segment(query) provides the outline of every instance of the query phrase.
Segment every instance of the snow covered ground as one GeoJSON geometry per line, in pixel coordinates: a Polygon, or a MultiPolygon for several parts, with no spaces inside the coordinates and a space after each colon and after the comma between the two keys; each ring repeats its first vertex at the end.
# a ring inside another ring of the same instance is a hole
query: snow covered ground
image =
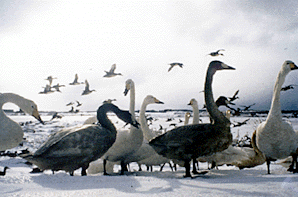
{"type": "MultiPolygon", "coordinates": [[[[18,157],[13,158],[4,155],[0,159],[0,170],[2,171],[5,166],[10,166],[5,176],[0,176],[0,196],[100,196],[210,196],[298,196],[298,174],[294,174],[287,172],[287,168],[282,166],[279,160],[271,164],[271,174],[267,176],[267,169],[265,164],[252,168],[240,170],[236,167],[223,165],[216,169],[210,170],[207,174],[199,176],[195,178],[183,178],[184,172],[184,168],[178,167],[177,171],[172,171],[167,163],[161,173],[158,166],[154,167],[153,172],[148,172],[143,165],[143,171],[139,172],[137,164],[135,163],[130,164],[130,172],[123,176],[118,175],[119,165],[114,165],[114,173],[110,176],[104,176],[101,172],[97,174],[92,174],[84,177],[80,176],[80,170],[75,171],[75,176],[71,176],[63,171],[59,171],[54,174],[50,171],[36,174],[31,174],[32,166],[25,165],[25,160],[18,157]]],[[[42,119],[46,122],[45,126],[40,124],[30,116],[16,115],[9,116],[15,121],[28,124],[23,126],[25,133],[25,140],[22,146],[9,150],[10,152],[19,151],[27,148],[33,152],[47,139],[48,135],[63,128],[82,124],[89,117],[95,115],[95,113],[62,114],[63,118],[49,121],[53,115],[42,113],[42,119]]],[[[184,112],[170,112],[166,113],[146,113],[154,118],[151,127],[157,130],[161,127],[169,129],[174,128],[168,126],[172,123],[183,124],[179,119],[184,120],[184,112]],[[166,122],[167,118],[175,118],[170,122],[166,122]]],[[[234,137],[239,133],[240,138],[246,135],[250,136],[259,123],[266,118],[260,118],[256,117],[250,119],[245,125],[231,129],[234,137]]],[[[110,117],[117,127],[121,128],[124,124],[114,116],[112,114],[110,117]]],[[[298,119],[292,118],[284,118],[291,122],[295,129],[298,129],[298,119]]],[[[232,117],[231,122],[236,123],[248,119],[248,117],[232,117]]],[[[199,163],[200,170],[207,170],[207,164],[205,163],[199,163]]],[[[203,122],[208,122],[208,117],[202,117],[203,122]]]]}

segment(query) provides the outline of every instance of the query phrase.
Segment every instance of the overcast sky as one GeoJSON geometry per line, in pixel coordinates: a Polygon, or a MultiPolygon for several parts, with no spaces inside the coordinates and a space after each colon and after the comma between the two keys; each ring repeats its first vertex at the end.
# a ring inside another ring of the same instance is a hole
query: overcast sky
{"type": "MultiPolygon", "coordinates": [[[[123,108],[129,109],[129,98],[123,95],[126,79],[134,80],[136,87],[136,109],[139,109],[144,97],[149,94],[153,95],[164,102],[164,106],[152,105],[148,109],[181,108],[191,108],[187,105],[191,98],[196,98],[202,108],[204,101],[203,93],[199,93],[204,87],[205,76],[208,65],[212,60],[219,60],[237,69],[233,71],[218,71],[214,78],[213,89],[215,99],[220,96],[231,96],[239,89],[239,99],[235,102],[238,106],[256,103],[254,109],[269,109],[274,85],[277,74],[285,60],[291,60],[298,64],[298,1],[232,1],[228,0],[206,1],[69,1],[23,1],[5,0],[0,2],[0,92],[13,92],[33,100],[38,106],[40,110],[67,111],[71,108],[66,106],[68,102],[77,100],[83,103],[81,110],[96,110],[103,100],[110,98],[118,101],[114,103],[123,108]],[[38,94],[49,81],[44,80],[50,75],[57,78],[52,82],[66,85],[61,91],[46,95],[38,94]],[[90,88],[97,90],[89,95],[81,96],[85,85],[69,86],[77,72],[80,81],[89,80],[90,88]],[[124,75],[111,78],[103,78],[104,70],[109,70],[114,62],[117,66],[116,71],[124,75]],[[225,49],[224,56],[216,57],[206,55],[219,49],[225,49]],[[173,62],[180,62],[184,64],[184,68],[175,67],[168,73],[169,64],[173,62]]],[[[281,97],[283,109],[298,109],[298,87],[283,93],[281,97]]],[[[298,72],[294,71],[288,75],[284,85],[298,84],[298,72]]],[[[5,108],[10,108],[14,105],[5,105],[5,108]]]]}

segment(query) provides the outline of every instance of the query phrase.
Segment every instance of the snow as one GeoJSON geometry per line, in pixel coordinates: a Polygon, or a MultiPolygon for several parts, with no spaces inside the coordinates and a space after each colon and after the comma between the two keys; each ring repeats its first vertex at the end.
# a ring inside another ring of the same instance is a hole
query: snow
{"type": "MultiPolygon", "coordinates": [[[[154,166],[153,172],[147,171],[143,165],[143,171],[138,171],[138,166],[135,162],[130,164],[130,171],[124,175],[119,175],[118,170],[120,170],[119,164],[114,166],[114,172],[109,176],[104,176],[102,172],[85,176],[80,176],[80,169],[76,170],[73,177],[62,171],[56,172],[46,171],[42,173],[30,173],[33,167],[25,164],[25,160],[19,157],[14,157],[2,156],[0,159],[0,170],[2,171],[5,166],[9,166],[5,176],[0,176],[0,196],[64,196],[172,196],[261,196],[298,196],[298,175],[288,172],[286,167],[280,165],[280,161],[272,162],[271,167],[271,174],[267,175],[267,169],[266,164],[240,170],[236,167],[223,165],[216,169],[210,170],[207,174],[198,176],[194,178],[183,178],[184,172],[184,167],[178,167],[176,171],[172,171],[167,163],[161,173],[158,166],[154,166]]],[[[10,152],[19,151],[26,148],[34,152],[47,138],[49,134],[56,132],[63,128],[82,124],[88,118],[95,115],[95,113],[81,113],[75,114],[63,113],[63,118],[51,120],[51,114],[43,113],[42,118],[46,123],[45,125],[39,124],[33,117],[26,115],[9,115],[13,120],[24,123],[28,121],[28,124],[23,126],[25,140],[22,147],[20,146],[10,150],[10,152]]],[[[171,112],[165,113],[146,113],[156,119],[149,127],[158,130],[160,125],[170,130],[169,124],[174,122],[181,126],[179,119],[184,120],[184,112],[177,113],[171,112]],[[165,122],[168,117],[174,118],[173,122],[165,122]]],[[[240,127],[231,128],[234,138],[239,131],[240,138],[246,135],[250,136],[259,123],[266,118],[253,117],[249,119],[248,123],[240,127]]],[[[124,124],[111,114],[110,118],[118,128],[122,128],[124,124]]],[[[284,118],[293,124],[294,129],[298,129],[298,119],[292,118],[284,118]]],[[[231,117],[231,122],[244,121],[249,117],[231,117]]],[[[207,163],[199,163],[200,170],[207,170],[207,163]]],[[[204,122],[208,122],[208,117],[200,117],[204,122]]]]}

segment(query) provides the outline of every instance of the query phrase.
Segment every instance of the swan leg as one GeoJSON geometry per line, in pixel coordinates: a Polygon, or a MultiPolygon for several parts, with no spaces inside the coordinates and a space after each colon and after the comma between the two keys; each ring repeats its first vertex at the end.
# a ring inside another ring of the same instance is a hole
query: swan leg
{"type": "Polygon", "coordinates": [[[197,167],[198,163],[196,159],[191,160],[193,161],[193,168],[192,173],[195,174],[199,174],[197,170],[198,168],[197,167]]]}
{"type": "Polygon", "coordinates": [[[165,163],[160,166],[160,171],[162,171],[164,166],[165,166],[165,163]]]}
{"type": "Polygon", "coordinates": [[[106,172],[106,166],[107,160],[105,159],[104,158],[103,163],[104,173],[102,174],[106,175],[110,175],[106,172]]]}
{"type": "Polygon", "coordinates": [[[141,164],[138,164],[139,168],[138,172],[139,171],[142,171],[141,164]]]}
{"type": "Polygon", "coordinates": [[[171,171],[173,171],[173,167],[171,163],[170,162],[168,163],[171,169],[171,171]]]}
{"type": "Polygon", "coordinates": [[[294,173],[298,173],[297,164],[297,155],[295,154],[293,155],[292,156],[292,162],[288,170],[286,170],[294,173]]]}
{"type": "Polygon", "coordinates": [[[123,162],[125,161],[121,161],[120,166],[121,164],[121,170],[120,175],[124,175],[125,170],[127,173],[128,170],[127,165],[123,162]]]}
{"type": "Polygon", "coordinates": [[[70,176],[74,176],[74,171],[70,171],[72,172],[69,172],[70,176]]]}
{"type": "Polygon", "coordinates": [[[89,165],[89,164],[82,166],[81,175],[82,176],[86,176],[87,174],[86,170],[88,169],[89,165]]]}
{"type": "Polygon", "coordinates": [[[270,159],[266,159],[267,169],[267,174],[270,174],[270,159]]]}
{"type": "Polygon", "coordinates": [[[190,173],[190,160],[185,160],[184,163],[185,169],[185,173],[184,177],[186,178],[187,177],[192,177],[190,173]]]}

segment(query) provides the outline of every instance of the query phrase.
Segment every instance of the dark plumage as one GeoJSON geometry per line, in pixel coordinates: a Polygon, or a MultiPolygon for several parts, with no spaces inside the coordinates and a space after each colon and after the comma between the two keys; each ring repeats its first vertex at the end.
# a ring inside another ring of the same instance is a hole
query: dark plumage
{"type": "Polygon", "coordinates": [[[175,159],[184,161],[184,164],[186,172],[185,177],[191,177],[190,170],[190,163],[191,159],[196,159],[197,157],[210,155],[217,152],[225,150],[232,142],[232,135],[230,131],[230,123],[228,119],[219,111],[214,101],[213,97],[211,83],[212,85],[213,76],[217,70],[228,69],[234,69],[219,61],[212,61],[209,65],[206,78],[205,87],[205,98],[207,109],[210,115],[214,121],[214,124],[195,124],[183,126],[178,127],[167,132],[151,140],[149,143],[154,149],[157,153],[170,159],[175,159]]]}
{"type": "Polygon", "coordinates": [[[0,172],[0,176],[5,176],[6,174],[6,170],[10,168],[6,166],[5,165],[3,173],[1,170],[0,172]]]}
{"type": "Polygon", "coordinates": [[[176,62],[168,64],[170,65],[170,69],[169,67],[168,72],[175,66],[179,66],[179,67],[183,68],[183,64],[181,63],[176,62]]]}
{"type": "Polygon", "coordinates": [[[240,98],[237,96],[239,92],[239,90],[237,90],[232,97],[229,97],[229,100],[230,102],[235,100],[240,98]]]}
{"type": "Polygon", "coordinates": [[[73,175],[74,170],[82,167],[82,175],[86,175],[86,170],[91,162],[99,158],[112,146],[116,139],[116,134],[117,132],[115,127],[108,118],[106,113],[110,111],[114,112],[120,119],[133,125],[134,126],[138,127],[138,123],[133,119],[128,111],[123,111],[113,104],[104,104],[97,109],[97,118],[100,124],[101,125],[91,124],[64,129],[56,133],[52,134],[49,138],[34,154],[24,155],[22,157],[36,165],[42,170],[49,169],[53,171],[63,170],[73,175]]]}
{"type": "Polygon", "coordinates": [[[223,54],[218,52],[222,51],[226,51],[224,49],[220,49],[220,50],[215,51],[217,52],[212,52],[209,54],[207,55],[213,56],[217,56],[222,55],[223,57],[223,54]]]}

